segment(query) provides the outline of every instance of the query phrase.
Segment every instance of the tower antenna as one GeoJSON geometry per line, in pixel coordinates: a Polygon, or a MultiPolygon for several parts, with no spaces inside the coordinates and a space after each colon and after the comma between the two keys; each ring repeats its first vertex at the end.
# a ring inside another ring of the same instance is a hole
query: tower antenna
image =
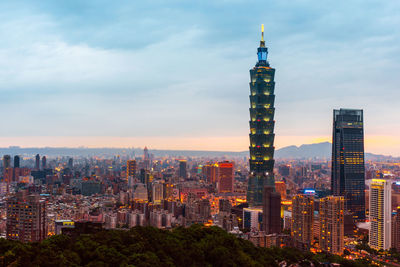
{"type": "Polygon", "coordinates": [[[264,24],[262,24],[261,27],[262,36],[261,41],[264,41],[264,24]]]}

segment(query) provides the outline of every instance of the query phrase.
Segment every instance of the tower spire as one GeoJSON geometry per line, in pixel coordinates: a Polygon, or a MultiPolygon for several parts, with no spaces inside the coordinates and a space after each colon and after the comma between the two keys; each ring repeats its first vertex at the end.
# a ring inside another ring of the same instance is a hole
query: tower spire
{"type": "Polygon", "coordinates": [[[264,41],[264,24],[262,24],[261,27],[262,36],[261,41],[264,41]]]}
{"type": "Polygon", "coordinates": [[[260,47],[265,47],[264,34],[264,24],[262,24],[261,27],[261,36],[260,47]]]}

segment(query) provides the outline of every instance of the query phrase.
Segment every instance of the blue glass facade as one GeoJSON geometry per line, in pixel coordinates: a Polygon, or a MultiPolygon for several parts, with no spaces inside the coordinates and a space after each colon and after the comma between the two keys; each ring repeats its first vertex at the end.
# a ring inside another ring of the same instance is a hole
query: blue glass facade
{"type": "Polygon", "coordinates": [[[345,208],[352,213],[355,220],[365,220],[365,181],[364,146],[363,121],[363,111],[352,109],[333,110],[333,129],[332,152],[332,170],[331,187],[333,195],[345,197],[345,208]]]}

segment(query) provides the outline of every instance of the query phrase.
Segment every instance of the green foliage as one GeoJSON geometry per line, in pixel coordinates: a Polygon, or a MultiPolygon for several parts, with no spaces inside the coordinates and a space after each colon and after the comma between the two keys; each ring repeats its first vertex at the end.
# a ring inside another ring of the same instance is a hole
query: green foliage
{"type": "Polygon", "coordinates": [[[18,242],[0,239],[0,266],[97,266],[126,266],[141,266],[145,267],[156,266],[239,266],[277,266],[284,261],[289,265],[295,263],[301,266],[319,265],[320,262],[337,262],[345,266],[366,266],[364,262],[349,261],[337,256],[322,254],[315,255],[301,252],[293,248],[262,248],[256,247],[250,242],[236,237],[217,227],[206,227],[199,225],[194,225],[189,228],[180,227],[171,231],[161,230],[150,227],[136,227],[126,231],[104,230],[92,235],[82,235],[74,239],[61,235],[52,237],[40,243],[23,244],[18,242]]]}
{"type": "Polygon", "coordinates": [[[378,254],[378,251],[374,249],[373,249],[369,246],[368,242],[366,242],[363,240],[362,242],[356,245],[356,249],[360,250],[364,250],[371,254],[376,255],[378,254]]]}

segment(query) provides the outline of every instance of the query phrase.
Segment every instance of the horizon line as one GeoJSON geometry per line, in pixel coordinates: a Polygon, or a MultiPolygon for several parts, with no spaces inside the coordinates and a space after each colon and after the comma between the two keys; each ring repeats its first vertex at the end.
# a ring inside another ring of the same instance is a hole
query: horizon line
{"type": "MultiPolygon", "coordinates": [[[[142,150],[146,147],[151,151],[153,150],[160,151],[164,150],[181,151],[194,151],[215,152],[228,152],[237,153],[248,152],[248,150],[212,150],[206,149],[208,150],[194,149],[184,149],[162,148],[150,148],[147,146],[141,147],[142,146],[134,147],[135,146],[129,147],[117,146],[111,147],[97,146],[93,147],[85,146],[27,146],[11,145],[7,147],[1,147],[0,145],[0,149],[10,149],[14,148],[23,149],[32,149],[55,148],[78,149],[83,149],[81,148],[88,149],[142,149],[142,150]]],[[[289,145],[278,148],[274,147],[276,151],[277,150],[278,150],[289,147],[294,147],[292,146],[299,148],[304,145],[312,145],[326,143],[332,144],[332,143],[328,141],[323,141],[325,142],[307,143],[299,145],[289,145]]]]}
{"type": "MultiPolygon", "coordinates": [[[[248,151],[249,147],[248,135],[241,135],[237,136],[197,136],[193,137],[185,136],[163,137],[164,136],[138,137],[122,137],[100,136],[88,137],[90,136],[36,136],[0,137],[0,147],[7,148],[13,147],[26,148],[68,148],[72,149],[87,148],[109,148],[120,149],[143,148],[146,146],[155,150],[170,150],[183,151],[187,150],[198,151],[215,151],[238,152],[248,151]]],[[[400,140],[394,136],[369,135],[365,140],[365,151],[376,154],[383,155],[391,155],[395,157],[400,157],[400,140]]],[[[302,145],[316,144],[326,142],[331,143],[331,136],[327,135],[309,136],[298,136],[280,135],[275,138],[274,146],[276,150],[290,146],[300,147],[302,145]]]]}

